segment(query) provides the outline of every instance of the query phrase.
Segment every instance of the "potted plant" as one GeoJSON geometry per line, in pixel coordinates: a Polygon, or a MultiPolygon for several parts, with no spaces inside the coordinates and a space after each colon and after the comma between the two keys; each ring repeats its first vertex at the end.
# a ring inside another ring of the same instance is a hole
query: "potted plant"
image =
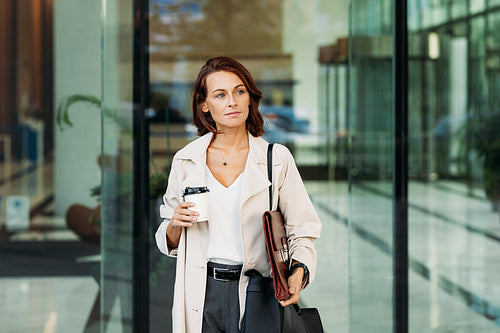
{"type": "MultiPolygon", "coordinates": [[[[85,240],[97,243],[100,242],[100,228],[101,224],[100,215],[100,207],[101,185],[98,185],[90,189],[91,195],[97,197],[98,205],[95,207],[87,207],[83,205],[75,204],[70,206],[66,214],[66,222],[69,228],[75,232],[80,237],[85,240]]],[[[56,112],[56,122],[61,132],[66,127],[72,127],[74,125],[69,116],[69,111],[71,106],[76,103],[82,103],[90,105],[93,109],[102,110],[105,117],[119,125],[125,133],[132,134],[131,127],[128,121],[121,116],[117,110],[106,108],[101,108],[101,102],[97,97],[90,95],[75,94],[63,98],[59,103],[56,112]]],[[[154,228],[159,221],[158,210],[161,198],[167,186],[168,179],[167,174],[160,171],[152,159],[151,162],[151,168],[149,190],[150,207],[151,227],[154,228]]],[[[129,195],[131,190],[130,177],[124,177],[125,180],[120,181],[121,187],[118,191],[117,195],[129,195]]],[[[101,165],[101,155],[98,158],[98,164],[101,165]]]]}

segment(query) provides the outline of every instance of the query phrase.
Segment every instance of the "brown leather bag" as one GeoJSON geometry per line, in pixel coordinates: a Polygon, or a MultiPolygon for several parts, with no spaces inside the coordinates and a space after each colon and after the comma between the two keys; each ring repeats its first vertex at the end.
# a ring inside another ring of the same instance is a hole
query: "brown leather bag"
{"type": "Polygon", "coordinates": [[[287,283],[289,264],[289,258],[288,241],[283,217],[280,210],[272,211],[272,154],[273,144],[269,144],[267,157],[268,173],[268,177],[271,183],[269,188],[270,206],[270,210],[265,212],[263,215],[263,225],[266,242],[267,253],[271,264],[275,294],[276,300],[287,300],[290,296],[287,283]]]}

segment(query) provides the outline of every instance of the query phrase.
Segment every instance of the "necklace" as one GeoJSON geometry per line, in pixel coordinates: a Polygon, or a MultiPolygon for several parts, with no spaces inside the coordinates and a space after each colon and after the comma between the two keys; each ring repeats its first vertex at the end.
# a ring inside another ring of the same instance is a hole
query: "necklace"
{"type": "Polygon", "coordinates": [[[231,160],[233,156],[234,156],[236,152],[235,151],[228,153],[228,156],[225,155],[223,151],[222,154],[222,164],[223,166],[227,166],[227,161],[231,160]]]}
{"type": "Polygon", "coordinates": [[[243,152],[248,152],[249,147],[247,143],[246,145],[239,146],[239,148],[234,149],[228,148],[230,147],[224,148],[221,146],[215,146],[211,145],[211,149],[215,156],[214,156],[217,161],[216,164],[221,163],[223,167],[227,167],[231,161],[233,167],[240,164],[239,160],[243,152]]]}
{"type": "Polygon", "coordinates": [[[231,152],[227,157],[223,152],[222,164],[223,166],[227,166],[228,165],[228,161],[230,161],[234,156],[239,154],[239,152],[238,150],[231,152]]]}

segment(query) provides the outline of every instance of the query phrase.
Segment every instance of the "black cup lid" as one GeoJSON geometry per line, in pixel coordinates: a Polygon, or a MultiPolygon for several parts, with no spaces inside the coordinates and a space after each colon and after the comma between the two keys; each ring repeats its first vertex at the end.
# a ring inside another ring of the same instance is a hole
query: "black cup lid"
{"type": "Polygon", "coordinates": [[[204,187],[186,187],[183,194],[183,197],[189,195],[204,193],[209,192],[209,190],[206,186],[204,187]]]}

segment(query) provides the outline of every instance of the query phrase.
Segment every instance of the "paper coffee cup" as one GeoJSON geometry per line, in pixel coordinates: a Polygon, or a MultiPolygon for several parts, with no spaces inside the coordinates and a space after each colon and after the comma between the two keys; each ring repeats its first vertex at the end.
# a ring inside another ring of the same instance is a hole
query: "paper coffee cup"
{"type": "Polygon", "coordinates": [[[197,218],[197,222],[208,221],[209,217],[210,210],[209,199],[209,189],[206,187],[186,187],[184,191],[183,196],[185,202],[192,202],[196,205],[193,207],[188,208],[198,212],[199,212],[199,216],[197,218]]]}

